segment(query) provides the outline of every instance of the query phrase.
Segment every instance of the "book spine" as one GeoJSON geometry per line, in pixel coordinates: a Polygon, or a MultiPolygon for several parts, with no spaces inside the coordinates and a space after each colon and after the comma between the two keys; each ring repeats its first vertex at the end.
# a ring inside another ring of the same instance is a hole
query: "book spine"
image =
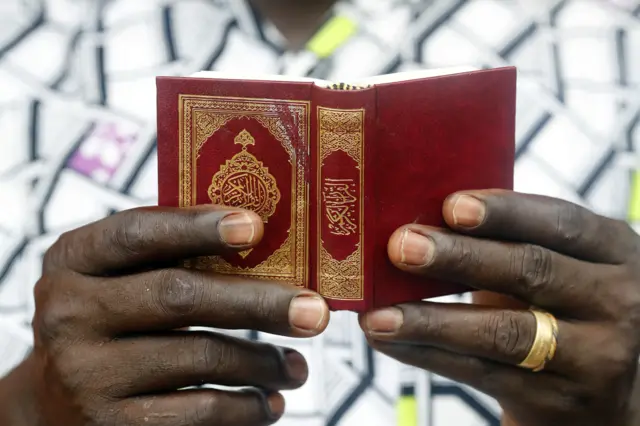
{"type": "Polygon", "coordinates": [[[310,153],[311,161],[311,198],[316,201],[311,214],[311,242],[314,254],[311,285],[318,293],[324,297],[332,310],[366,311],[373,304],[372,269],[370,262],[374,241],[367,238],[374,217],[370,211],[373,200],[373,185],[374,171],[366,165],[371,162],[371,150],[375,134],[376,96],[375,88],[348,90],[325,88],[314,86],[312,97],[312,148],[310,153]]]}

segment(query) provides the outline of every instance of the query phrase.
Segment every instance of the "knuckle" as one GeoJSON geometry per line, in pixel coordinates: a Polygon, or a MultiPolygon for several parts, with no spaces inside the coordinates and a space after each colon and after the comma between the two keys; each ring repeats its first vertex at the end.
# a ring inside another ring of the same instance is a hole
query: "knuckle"
{"type": "Polygon", "coordinates": [[[153,287],[157,288],[155,302],[164,313],[171,315],[188,315],[197,311],[202,306],[204,287],[197,281],[198,274],[192,273],[188,271],[179,269],[162,270],[157,277],[159,282],[153,287]]]}
{"type": "MultiPolygon", "coordinates": [[[[47,290],[38,290],[38,300],[36,303],[36,312],[34,318],[34,328],[39,338],[43,341],[55,341],[68,337],[72,337],[78,334],[73,331],[76,327],[80,318],[77,307],[78,305],[67,297],[63,298],[52,295],[52,292],[47,290]]],[[[40,286],[47,286],[40,281],[40,286]]]]}
{"type": "Polygon", "coordinates": [[[580,241],[585,229],[585,215],[582,207],[571,203],[562,203],[558,208],[555,233],[559,240],[564,242],[567,245],[571,245],[579,241],[580,241]]]}
{"type": "Polygon", "coordinates": [[[116,408],[109,408],[108,410],[102,409],[96,410],[91,413],[87,418],[94,419],[95,425],[106,426],[118,426],[131,424],[131,419],[122,411],[116,408]]]}
{"type": "Polygon", "coordinates": [[[268,291],[259,291],[256,296],[257,297],[256,304],[255,303],[256,308],[252,308],[251,305],[247,306],[248,309],[255,309],[257,317],[262,318],[278,318],[280,313],[280,309],[283,305],[280,303],[278,303],[280,299],[277,295],[272,293],[268,291]]]}
{"type": "Polygon", "coordinates": [[[73,231],[69,231],[61,234],[57,239],[45,252],[43,256],[43,272],[48,272],[60,268],[64,265],[64,260],[68,251],[70,250],[73,245],[69,243],[72,238],[73,231]]]}
{"type": "Polygon", "coordinates": [[[206,379],[205,375],[218,375],[223,374],[226,376],[233,377],[242,372],[242,361],[240,356],[234,345],[226,343],[206,334],[195,334],[184,338],[193,350],[184,354],[189,358],[183,360],[180,364],[191,370],[192,375],[206,379]]]}
{"type": "Polygon", "coordinates": [[[635,344],[627,334],[610,326],[603,327],[599,326],[590,330],[590,334],[592,341],[588,342],[585,348],[585,355],[580,367],[586,373],[581,382],[583,386],[590,390],[596,395],[619,395],[620,386],[628,382],[628,377],[634,377],[633,371],[636,367],[637,359],[635,344]]]}
{"type": "Polygon", "coordinates": [[[68,310],[58,304],[55,304],[47,309],[38,316],[37,327],[38,335],[41,341],[51,341],[55,342],[68,334],[67,332],[73,320],[68,310]]]}
{"type": "Polygon", "coordinates": [[[78,360],[72,357],[69,350],[67,350],[54,357],[51,366],[50,374],[57,374],[64,385],[65,390],[70,393],[76,395],[82,395],[86,389],[87,385],[92,384],[91,376],[86,369],[78,368],[78,360]]]}
{"type": "Polygon", "coordinates": [[[417,324],[418,334],[428,336],[434,340],[438,340],[442,337],[443,331],[443,323],[440,317],[437,309],[427,309],[421,311],[417,324]]]}
{"type": "Polygon", "coordinates": [[[503,311],[493,314],[487,314],[487,318],[483,321],[484,326],[481,332],[482,336],[481,341],[486,345],[485,349],[491,353],[497,353],[510,360],[520,357],[527,353],[529,342],[528,333],[521,326],[519,319],[515,312],[507,311],[503,311]]]}
{"type": "Polygon", "coordinates": [[[53,276],[49,274],[45,274],[40,277],[36,283],[33,289],[33,295],[37,313],[41,310],[46,309],[51,298],[52,292],[55,287],[56,280],[51,277],[53,276]]]}
{"type": "Polygon", "coordinates": [[[261,377],[275,380],[280,380],[286,376],[287,376],[287,360],[286,356],[287,350],[274,344],[265,343],[261,350],[260,363],[258,366],[257,370],[263,372],[261,377]]]}
{"type": "Polygon", "coordinates": [[[194,371],[212,371],[216,366],[216,360],[215,355],[216,351],[215,347],[215,343],[208,338],[199,337],[195,339],[194,344],[195,349],[193,353],[200,354],[204,354],[204,356],[196,356],[196,357],[193,363],[193,367],[194,371]]]}
{"type": "Polygon", "coordinates": [[[518,249],[512,250],[512,255],[510,260],[511,274],[514,278],[518,287],[530,295],[537,294],[544,291],[553,280],[554,278],[553,264],[550,252],[539,246],[533,245],[525,245],[518,249]]]}
{"type": "Polygon", "coordinates": [[[622,328],[631,331],[636,330],[640,325],[640,289],[635,279],[629,265],[611,265],[600,267],[603,272],[595,274],[594,283],[594,287],[598,289],[600,295],[601,307],[604,315],[609,319],[616,322],[622,328]]]}
{"type": "Polygon", "coordinates": [[[142,250],[145,245],[145,241],[149,234],[144,232],[143,221],[143,216],[136,210],[130,210],[119,213],[119,225],[115,229],[112,236],[114,244],[112,245],[113,249],[118,251],[125,256],[138,254],[142,250]]]}
{"type": "Polygon", "coordinates": [[[616,380],[622,377],[626,377],[636,362],[636,358],[633,354],[631,346],[624,337],[620,336],[621,337],[612,337],[611,340],[603,354],[604,361],[601,365],[605,366],[606,376],[610,379],[616,380]]]}
{"type": "Polygon", "coordinates": [[[78,413],[75,417],[84,419],[82,424],[94,426],[115,426],[135,424],[137,423],[131,423],[131,419],[127,418],[124,412],[110,405],[110,401],[107,401],[99,397],[87,397],[85,402],[77,405],[77,409],[78,413]]]}
{"type": "Polygon", "coordinates": [[[627,235],[634,238],[634,242],[640,240],[637,233],[629,222],[624,220],[606,218],[604,219],[612,221],[613,225],[619,229],[622,235],[627,235]]]}
{"type": "Polygon", "coordinates": [[[628,326],[632,330],[637,330],[638,326],[640,326],[640,290],[633,288],[626,291],[620,291],[618,296],[620,308],[610,313],[620,321],[622,326],[628,326]]]}
{"type": "Polygon", "coordinates": [[[482,261],[479,255],[467,238],[461,237],[452,238],[450,251],[449,255],[454,267],[464,270],[471,270],[476,267],[481,265],[482,261]]]}
{"type": "Polygon", "coordinates": [[[215,343],[207,336],[199,334],[184,338],[193,349],[188,355],[189,359],[184,361],[191,370],[194,375],[200,375],[205,372],[210,373],[216,369],[219,356],[215,343]]]}
{"type": "Polygon", "coordinates": [[[201,394],[198,403],[195,407],[194,414],[193,413],[195,424],[203,424],[215,420],[219,415],[219,413],[225,409],[222,399],[223,399],[219,394],[209,393],[201,394]]]}
{"type": "Polygon", "coordinates": [[[99,369],[93,367],[91,363],[83,362],[83,357],[78,346],[71,346],[55,354],[49,353],[48,360],[44,367],[44,371],[45,377],[48,383],[59,383],[64,390],[66,394],[71,395],[77,400],[83,400],[84,397],[95,394],[94,390],[103,382],[99,376],[99,369]]]}
{"type": "Polygon", "coordinates": [[[205,357],[206,361],[205,361],[208,371],[214,371],[233,377],[239,375],[243,372],[242,361],[237,351],[233,345],[219,342],[215,342],[209,341],[206,347],[205,357]]]}
{"type": "Polygon", "coordinates": [[[636,231],[633,228],[629,222],[623,220],[619,220],[603,217],[601,221],[611,223],[612,232],[605,229],[600,234],[607,235],[613,234],[619,236],[616,242],[621,245],[621,251],[622,251],[628,254],[627,263],[634,264],[637,257],[638,252],[640,252],[640,237],[636,231]]]}
{"type": "MultiPolygon", "coordinates": [[[[233,307],[236,312],[241,313],[244,318],[257,322],[262,326],[268,323],[274,324],[279,321],[288,313],[290,297],[282,297],[289,296],[290,289],[282,288],[274,291],[269,289],[265,286],[252,287],[252,291],[240,293],[229,292],[230,297],[226,308],[233,307]]],[[[209,288],[214,288],[216,292],[224,292],[229,283],[222,281],[209,288]]],[[[219,301],[215,301],[213,305],[220,305],[219,301]]]]}

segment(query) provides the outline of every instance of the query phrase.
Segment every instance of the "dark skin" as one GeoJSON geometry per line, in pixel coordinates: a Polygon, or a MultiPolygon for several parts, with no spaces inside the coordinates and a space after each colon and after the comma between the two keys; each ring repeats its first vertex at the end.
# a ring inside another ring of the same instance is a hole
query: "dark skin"
{"type": "Polygon", "coordinates": [[[197,325],[225,329],[252,329],[280,335],[301,338],[317,335],[326,327],[329,317],[327,306],[315,293],[281,284],[241,280],[177,267],[179,261],[186,257],[220,254],[229,250],[242,250],[259,243],[263,230],[261,219],[252,213],[210,206],[183,210],[159,208],[140,209],[121,213],[63,235],[47,253],[43,265],[43,274],[35,289],[36,312],[33,320],[35,345],[29,358],[0,383],[0,424],[27,426],[144,425],[155,426],[265,425],[275,422],[283,413],[284,401],[278,391],[297,388],[306,382],[308,373],[306,361],[297,351],[228,337],[212,332],[175,331],[181,328],[197,325]],[[205,383],[249,388],[243,391],[177,390],[205,383]]]}
{"type": "MultiPolygon", "coordinates": [[[[12,426],[109,426],[120,424],[136,426],[263,425],[275,423],[285,408],[279,391],[301,387],[308,375],[307,364],[298,352],[228,337],[212,332],[175,331],[188,326],[258,330],[301,339],[323,332],[330,316],[325,303],[315,293],[271,282],[255,282],[176,267],[180,259],[246,249],[259,243],[263,230],[261,220],[251,213],[211,206],[186,209],[150,208],[126,211],[63,235],[45,256],[42,276],[35,289],[34,352],[0,383],[0,424],[12,426]],[[220,384],[249,390],[177,390],[204,383],[220,384]]],[[[626,426],[635,424],[632,394],[639,350],[640,270],[636,263],[640,238],[627,226],[559,200],[504,191],[477,191],[464,194],[484,203],[481,216],[455,194],[444,203],[443,213],[451,231],[412,224],[401,227],[389,238],[389,260],[408,273],[443,278],[493,292],[478,296],[494,306],[411,303],[361,316],[361,324],[372,347],[398,360],[470,385],[498,399],[507,412],[504,425],[626,426]],[[538,374],[515,367],[529,351],[534,333],[533,317],[525,310],[516,309],[512,298],[547,309],[559,318],[560,328],[557,356],[538,374]]]]}
{"type": "MultiPolygon", "coordinates": [[[[28,358],[0,382],[0,424],[11,426],[141,426],[253,426],[273,424],[285,411],[280,391],[300,387],[308,376],[306,361],[296,351],[227,337],[211,332],[175,331],[188,326],[258,330],[301,339],[323,332],[330,318],[325,302],[312,292],[272,282],[257,282],[178,268],[181,259],[257,246],[264,232],[260,219],[251,213],[207,205],[191,209],[145,208],[121,213],[63,235],[45,256],[42,275],[35,289],[34,350],[28,358]],[[237,390],[226,391],[179,389],[206,383],[229,385],[237,390]]],[[[504,426],[628,426],[640,423],[634,411],[634,380],[640,348],[640,269],[637,265],[640,239],[626,224],[597,215],[561,200],[490,190],[453,194],[442,207],[448,230],[412,224],[400,227],[389,239],[389,260],[407,273],[448,279],[483,291],[475,294],[475,305],[406,304],[361,316],[361,325],[373,347],[393,358],[470,385],[497,398],[505,409],[504,426]],[[533,304],[556,315],[560,325],[557,355],[540,374],[515,367],[529,352],[535,330],[534,317],[525,310],[533,304]]],[[[270,0],[269,17],[285,16],[299,4],[314,4],[290,0],[270,0]]],[[[330,0],[310,14],[307,23],[317,22],[330,0]]],[[[291,19],[281,18],[281,29],[291,19]]]]}
{"type": "Polygon", "coordinates": [[[322,0],[308,1],[286,0],[250,0],[253,5],[264,17],[272,22],[279,30],[288,42],[288,48],[294,50],[300,49],[312,37],[316,30],[322,19],[334,4],[336,0],[322,0]]]}
{"type": "Polygon", "coordinates": [[[371,313],[361,318],[361,324],[374,348],[402,362],[425,369],[469,385],[496,398],[506,411],[504,425],[535,426],[638,425],[633,396],[640,344],[640,268],[637,263],[640,239],[625,223],[598,216],[578,206],[559,200],[498,190],[456,193],[444,202],[443,215],[450,229],[441,229],[413,224],[401,228],[390,237],[388,249],[389,258],[399,268],[409,273],[461,283],[486,292],[477,294],[474,305],[413,303],[371,313]],[[533,343],[536,327],[534,317],[525,309],[529,306],[536,306],[554,314],[560,322],[557,354],[542,372],[535,373],[516,367],[527,355],[533,343]]]}

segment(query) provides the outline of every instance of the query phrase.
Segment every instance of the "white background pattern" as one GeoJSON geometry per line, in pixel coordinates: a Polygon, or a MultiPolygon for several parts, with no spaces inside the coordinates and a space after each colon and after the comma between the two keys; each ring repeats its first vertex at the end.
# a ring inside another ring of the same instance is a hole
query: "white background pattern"
{"type": "MultiPolygon", "coordinates": [[[[28,352],[31,343],[32,287],[38,277],[42,254],[60,233],[116,211],[156,203],[155,75],[185,75],[202,70],[277,73],[341,80],[412,69],[462,65],[493,67],[512,64],[519,67],[516,186],[520,191],[546,194],[571,200],[613,217],[626,218],[631,190],[631,173],[639,166],[635,148],[640,141],[640,2],[633,0],[602,1],[590,0],[356,0],[339,2],[334,11],[358,22],[358,32],[329,59],[319,59],[310,52],[284,52],[277,30],[260,22],[242,0],[0,0],[0,374],[4,374],[28,352]]],[[[399,365],[367,349],[353,314],[336,314],[327,335],[305,342],[285,342],[307,354],[312,365],[312,379],[303,389],[287,394],[289,414],[281,425],[352,425],[387,426],[395,423],[396,401],[401,392],[415,395],[420,411],[419,426],[463,426],[498,425],[499,411],[494,401],[443,379],[399,365]]],[[[246,337],[267,339],[247,332],[246,337]]]]}

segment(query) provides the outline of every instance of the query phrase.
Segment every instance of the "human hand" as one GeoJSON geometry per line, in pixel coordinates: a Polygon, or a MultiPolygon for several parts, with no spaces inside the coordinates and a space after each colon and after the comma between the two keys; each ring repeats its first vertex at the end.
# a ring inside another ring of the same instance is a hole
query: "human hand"
{"type": "Polygon", "coordinates": [[[177,267],[183,259],[250,248],[260,240],[263,230],[261,219],[252,213],[210,206],[187,209],[155,208],[139,209],[121,213],[63,235],[46,254],[41,278],[35,288],[34,351],[22,368],[28,368],[30,401],[17,401],[33,413],[23,424],[36,426],[132,426],[265,425],[275,423],[284,412],[284,399],[278,391],[300,387],[307,379],[308,371],[305,359],[296,351],[209,332],[177,330],[191,325],[224,329],[250,329],[292,337],[311,337],[323,331],[329,320],[328,308],[322,299],[311,291],[273,282],[258,282],[177,267]],[[215,390],[179,390],[204,384],[214,384],[247,389],[215,390]]]}
{"type": "Polygon", "coordinates": [[[578,206],[555,199],[496,190],[456,193],[443,204],[445,222],[456,232],[413,224],[402,227],[390,238],[388,249],[390,259],[399,268],[410,273],[462,283],[477,289],[503,294],[553,314],[559,324],[556,352],[539,373],[519,366],[531,351],[538,324],[529,310],[462,304],[412,303],[370,313],[360,319],[372,347],[400,361],[469,385],[496,398],[513,421],[520,426],[579,426],[625,425],[640,349],[640,294],[639,237],[624,223],[598,216],[578,206]]]}

